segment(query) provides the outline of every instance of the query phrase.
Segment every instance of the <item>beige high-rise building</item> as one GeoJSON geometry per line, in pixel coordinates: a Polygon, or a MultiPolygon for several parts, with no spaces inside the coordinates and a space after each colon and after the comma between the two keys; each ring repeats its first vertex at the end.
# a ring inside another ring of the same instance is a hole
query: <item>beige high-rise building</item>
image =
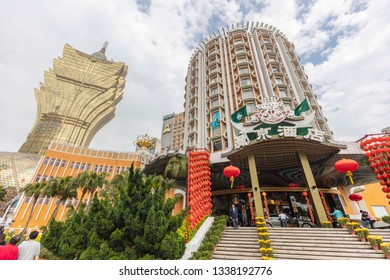
{"type": "Polygon", "coordinates": [[[77,146],[88,146],[95,134],[115,116],[115,107],[122,98],[128,66],[121,62],[108,61],[105,54],[107,42],[101,50],[90,55],[77,50],[68,44],[64,45],[63,57],[54,59],[53,68],[44,72],[44,83],[41,83],[39,89],[35,89],[35,95],[37,103],[37,116],[33,127],[19,151],[23,153],[44,153],[49,146],[53,142],[77,146]]]}
{"type": "MultiPolygon", "coordinates": [[[[186,79],[185,112],[184,147],[193,147],[206,148],[213,153],[232,150],[235,146],[235,140],[239,135],[238,130],[231,124],[231,115],[245,105],[248,115],[246,119],[248,123],[251,117],[256,114],[258,120],[271,105],[276,105],[274,113],[283,113],[291,112],[306,99],[310,108],[304,113],[311,117],[310,126],[313,131],[320,131],[321,137],[327,140],[332,140],[332,134],[303,68],[291,42],[276,28],[266,24],[254,22],[221,29],[218,33],[210,36],[203,41],[194,52],[189,62],[186,79]]],[[[276,129],[265,128],[271,130],[274,134],[283,133],[276,129]]],[[[295,117],[296,122],[302,121],[305,116],[295,117]]],[[[282,121],[279,129],[284,129],[282,121]]],[[[262,122],[269,124],[271,120],[262,122]]]]}
{"type": "Polygon", "coordinates": [[[170,150],[183,150],[184,128],[184,112],[176,114],[170,114],[163,117],[163,124],[161,138],[161,149],[169,151],[170,150]]]}

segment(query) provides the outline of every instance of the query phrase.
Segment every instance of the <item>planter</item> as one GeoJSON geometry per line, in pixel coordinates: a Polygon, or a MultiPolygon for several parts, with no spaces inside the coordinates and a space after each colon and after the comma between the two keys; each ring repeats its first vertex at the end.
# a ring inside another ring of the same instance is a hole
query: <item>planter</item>
{"type": "Polygon", "coordinates": [[[386,259],[389,259],[390,261],[390,255],[386,255],[386,259]]]}
{"type": "Polygon", "coordinates": [[[366,240],[366,238],[364,237],[360,237],[360,241],[365,242],[366,240]]]}
{"type": "Polygon", "coordinates": [[[346,228],[346,225],[341,225],[342,228],[346,228]]]}
{"type": "Polygon", "coordinates": [[[372,245],[372,247],[374,250],[378,250],[379,249],[379,245],[372,245]]]}

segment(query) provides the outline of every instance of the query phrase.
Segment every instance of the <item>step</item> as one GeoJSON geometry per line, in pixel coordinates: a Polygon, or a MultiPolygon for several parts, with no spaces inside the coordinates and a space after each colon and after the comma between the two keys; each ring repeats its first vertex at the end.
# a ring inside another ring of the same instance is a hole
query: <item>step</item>
{"type": "Polygon", "coordinates": [[[256,252],[252,252],[238,251],[215,251],[213,254],[213,256],[220,255],[221,257],[221,255],[233,257],[238,257],[236,256],[245,257],[254,257],[261,258],[261,254],[260,251],[256,252]]]}
{"type": "Polygon", "coordinates": [[[358,237],[353,236],[349,237],[327,236],[328,237],[320,236],[310,236],[312,237],[304,236],[278,236],[270,235],[271,242],[273,238],[277,239],[296,240],[310,240],[325,241],[323,240],[332,241],[358,241],[357,238],[358,237]]]}
{"type": "Polygon", "coordinates": [[[330,251],[339,253],[339,252],[367,254],[378,253],[369,246],[361,248],[341,247],[321,247],[301,246],[284,246],[276,245],[272,244],[272,248],[275,252],[279,252],[285,250],[294,250],[311,251],[315,251],[319,253],[322,252],[328,252],[330,251]]]}
{"type": "MultiPolygon", "coordinates": [[[[361,260],[366,259],[368,258],[354,257],[342,257],[334,256],[331,258],[324,256],[319,255],[305,256],[295,255],[274,253],[274,258],[277,260],[361,260]]],[[[380,259],[382,258],[377,258],[380,259]]]]}
{"type": "Polygon", "coordinates": [[[312,256],[311,257],[315,256],[328,257],[328,259],[332,259],[335,257],[339,258],[342,257],[347,259],[348,258],[361,258],[370,259],[372,258],[377,259],[381,259],[385,258],[384,254],[382,253],[378,250],[377,252],[373,250],[375,252],[369,253],[359,253],[337,252],[323,252],[325,251],[318,252],[314,250],[312,251],[296,250],[292,250],[289,249],[285,250],[280,250],[274,251],[274,257],[278,254],[282,254],[287,255],[285,254],[294,255],[300,255],[301,258],[304,259],[308,256],[312,256]]]}
{"type": "Polygon", "coordinates": [[[345,243],[347,242],[336,243],[338,242],[328,243],[308,242],[285,242],[282,240],[279,241],[271,240],[271,245],[273,248],[277,246],[294,246],[307,247],[311,247],[315,246],[319,248],[371,248],[371,244],[370,246],[369,243],[364,243],[363,242],[357,243],[353,242],[345,243]]]}
{"type": "Polygon", "coordinates": [[[249,257],[245,256],[234,256],[219,254],[213,254],[212,259],[215,260],[259,260],[261,259],[261,255],[249,257]]]}
{"type": "MultiPolygon", "coordinates": [[[[216,246],[216,250],[226,251],[228,250],[232,251],[236,251],[237,250],[237,246],[236,245],[224,244],[219,244],[216,246]]],[[[240,245],[239,249],[242,250],[249,251],[247,252],[252,251],[259,252],[260,248],[261,247],[256,244],[254,245],[240,245]]]]}

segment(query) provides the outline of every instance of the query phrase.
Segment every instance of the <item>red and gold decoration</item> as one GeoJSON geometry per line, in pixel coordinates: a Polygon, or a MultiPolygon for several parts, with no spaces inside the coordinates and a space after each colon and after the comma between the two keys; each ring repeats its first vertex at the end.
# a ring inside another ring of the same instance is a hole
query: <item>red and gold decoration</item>
{"type": "Polygon", "coordinates": [[[289,183],[288,186],[288,188],[292,189],[296,189],[301,185],[299,183],[289,183]]]}
{"type": "Polygon", "coordinates": [[[267,195],[266,192],[262,192],[262,194],[264,201],[264,206],[266,210],[266,213],[268,221],[270,221],[270,217],[268,203],[266,195],[267,195]]]}
{"type": "Polygon", "coordinates": [[[248,197],[250,210],[251,216],[251,224],[253,225],[255,221],[255,216],[253,204],[251,197],[252,197],[252,193],[248,193],[248,197]]]}
{"type": "Polygon", "coordinates": [[[211,201],[211,195],[210,164],[209,160],[210,154],[207,150],[194,149],[188,153],[188,204],[190,207],[189,214],[190,228],[194,229],[205,216],[211,214],[211,210],[212,206],[211,201]]]}
{"type": "Polygon", "coordinates": [[[363,197],[361,197],[363,196],[357,193],[352,193],[354,194],[349,195],[349,199],[353,201],[357,202],[361,200],[362,200],[363,197]]]}
{"type": "Polygon", "coordinates": [[[308,193],[305,191],[302,193],[306,201],[306,203],[308,210],[311,221],[314,223],[315,221],[311,205],[308,197],[308,193]]]}
{"type": "Polygon", "coordinates": [[[223,174],[230,179],[231,184],[231,188],[233,188],[233,186],[234,178],[239,176],[240,174],[240,169],[232,165],[225,167],[223,171],[223,174]]]}
{"type": "Polygon", "coordinates": [[[360,143],[361,148],[363,149],[372,169],[376,175],[377,180],[378,179],[384,193],[386,193],[386,198],[390,199],[388,195],[390,192],[390,133],[382,133],[384,134],[369,135],[362,139],[360,143]]]}
{"type": "Polygon", "coordinates": [[[351,159],[345,159],[343,158],[335,163],[334,166],[337,171],[341,172],[345,172],[347,177],[349,177],[351,184],[354,184],[352,177],[353,176],[352,172],[356,171],[359,167],[358,163],[355,161],[351,159]]]}
{"type": "Polygon", "coordinates": [[[327,216],[330,222],[331,220],[332,222],[332,218],[330,214],[329,208],[327,204],[325,198],[325,194],[324,196],[323,192],[319,192],[322,202],[323,205],[327,216]]]}

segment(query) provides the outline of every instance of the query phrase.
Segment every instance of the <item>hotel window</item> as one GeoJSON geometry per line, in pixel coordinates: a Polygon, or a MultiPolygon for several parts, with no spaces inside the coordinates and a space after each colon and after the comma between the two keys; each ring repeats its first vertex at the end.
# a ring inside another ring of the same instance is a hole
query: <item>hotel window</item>
{"type": "Polygon", "coordinates": [[[47,164],[49,162],[49,158],[46,157],[44,160],[43,164],[47,164]]]}
{"type": "Polygon", "coordinates": [[[389,214],[385,206],[372,206],[372,211],[373,209],[374,215],[375,217],[379,217],[388,216],[389,214]]]}
{"type": "Polygon", "coordinates": [[[216,99],[212,99],[211,102],[211,108],[218,107],[219,105],[219,98],[214,98],[216,99]]]}
{"type": "Polygon", "coordinates": [[[243,56],[239,57],[237,57],[237,63],[240,63],[247,62],[247,60],[245,56],[241,57],[243,56]]]}
{"type": "Polygon", "coordinates": [[[96,167],[95,165],[94,172],[98,172],[99,166],[97,165],[96,167]]]}
{"type": "Polygon", "coordinates": [[[269,61],[271,62],[275,62],[276,60],[277,59],[273,56],[269,56],[269,61]]]}
{"type": "Polygon", "coordinates": [[[254,94],[252,90],[251,89],[249,90],[244,90],[243,93],[243,99],[247,99],[254,98],[254,94]]]}
{"type": "Polygon", "coordinates": [[[78,203],[78,199],[76,199],[73,201],[73,205],[76,206],[78,203]]]}
{"type": "Polygon", "coordinates": [[[88,165],[87,163],[86,168],[87,171],[90,170],[91,165],[89,163],[88,165]]]}
{"type": "Polygon", "coordinates": [[[120,173],[121,167],[117,167],[116,172],[116,173],[120,173]]]}
{"type": "Polygon", "coordinates": [[[216,140],[213,140],[212,143],[213,152],[219,151],[222,150],[222,143],[220,139],[216,140]]]}
{"type": "Polygon", "coordinates": [[[283,79],[279,78],[276,78],[276,84],[279,84],[277,85],[282,84],[283,84],[283,79]]]}
{"type": "Polygon", "coordinates": [[[49,164],[52,165],[54,164],[55,160],[56,159],[51,159],[49,164]]]}
{"type": "Polygon", "coordinates": [[[275,66],[273,67],[272,68],[272,72],[275,73],[279,73],[279,68],[275,66]]]}
{"type": "Polygon", "coordinates": [[[242,53],[246,52],[245,51],[245,49],[241,47],[242,48],[237,48],[236,51],[237,54],[242,53]]]}
{"type": "Polygon", "coordinates": [[[76,170],[78,170],[80,166],[80,163],[78,161],[76,164],[76,170]]]}
{"type": "Polygon", "coordinates": [[[214,67],[210,69],[210,74],[212,74],[216,72],[217,72],[217,67],[214,66],[214,67]]]}
{"type": "Polygon", "coordinates": [[[237,45],[243,43],[242,39],[236,39],[234,43],[234,45],[237,45]]]}
{"type": "Polygon", "coordinates": [[[102,172],[103,170],[103,166],[100,166],[99,168],[99,172],[102,172]]]}
{"type": "Polygon", "coordinates": [[[108,172],[108,168],[110,167],[106,166],[104,168],[104,172],[108,172]]]}
{"type": "Polygon", "coordinates": [[[257,111],[256,106],[256,104],[254,103],[248,103],[246,104],[248,113],[255,113],[257,111]]]}
{"type": "Polygon", "coordinates": [[[217,94],[217,88],[215,87],[211,89],[211,96],[217,94]]]}
{"type": "Polygon", "coordinates": [[[221,133],[221,126],[219,125],[215,127],[214,126],[210,126],[212,127],[212,135],[215,136],[220,135],[221,133]]]}
{"type": "Polygon", "coordinates": [[[286,90],[282,89],[279,89],[279,96],[282,97],[288,97],[286,90]]]}
{"type": "Polygon", "coordinates": [[[241,67],[243,68],[239,68],[239,74],[242,74],[249,73],[249,69],[246,67],[241,67]]]}
{"type": "Polygon", "coordinates": [[[55,204],[58,205],[60,204],[60,199],[57,199],[55,204]]]}
{"type": "Polygon", "coordinates": [[[26,197],[24,202],[26,203],[30,203],[29,202],[31,198],[32,197],[26,197]]]}
{"type": "Polygon", "coordinates": [[[247,79],[241,79],[241,86],[250,85],[251,85],[251,82],[249,78],[245,78],[247,79]]]}
{"type": "Polygon", "coordinates": [[[44,200],[44,198],[40,198],[38,202],[38,204],[43,204],[44,200]]]}
{"type": "Polygon", "coordinates": [[[35,179],[35,182],[39,182],[41,178],[41,176],[42,175],[38,174],[35,179]]]}
{"type": "Polygon", "coordinates": [[[84,163],[82,163],[81,168],[81,170],[85,170],[86,164],[84,163]]]}
{"type": "Polygon", "coordinates": [[[62,160],[61,165],[61,167],[65,167],[66,163],[66,161],[64,160],[62,160]]]}
{"type": "Polygon", "coordinates": [[[59,167],[58,166],[60,165],[61,161],[62,160],[58,160],[55,162],[55,166],[59,167]]]}
{"type": "Polygon", "coordinates": [[[71,169],[73,169],[75,164],[75,162],[72,162],[70,166],[71,169]]]}
{"type": "Polygon", "coordinates": [[[111,166],[109,166],[109,173],[111,173],[113,169],[113,167],[111,166]]]}
{"type": "Polygon", "coordinates": [[[42,181],[46,181],[47,180],[47,176],[45,174],[42,179],[42,181]]]}
{"type": "Polygon", "coordinates": [[[45,202],[45,204],[49,204],[50,200],[50,197],[46,197],[45,202]]]}

